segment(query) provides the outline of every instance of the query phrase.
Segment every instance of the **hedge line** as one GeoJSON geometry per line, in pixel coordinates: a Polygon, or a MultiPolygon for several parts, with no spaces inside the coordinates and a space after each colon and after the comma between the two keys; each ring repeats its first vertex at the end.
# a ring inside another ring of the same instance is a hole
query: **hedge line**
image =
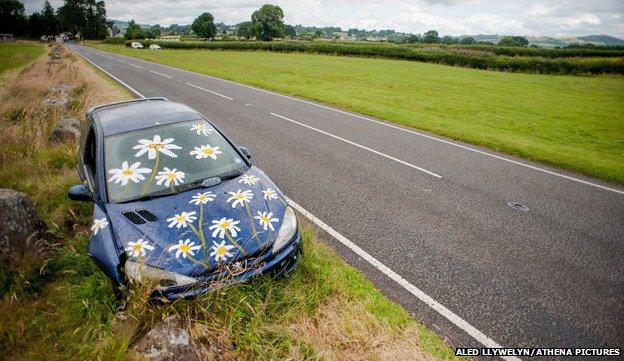
{"type": "MultiPolygon", "coordinates": [[[[412,46],[401,46],[389,44],[314,42],[180,42],[146,40],[141,42],[144,46],[155,43],[163,48],[176,49],[238,50],[259,50],[279,52],[299,52],[348,56],[373,57],[419,61],[448,65],[484,69],[518,72],[528,72],[550,74],[624,74],[624,58],[556,58],[529,56],[493,55],[481,51],[468,51],[464,48],[451,47],[435,49],[430,49],[412,46]]],[[[126,41],[125,45],[129,47],[132,41],[126,41]]]]}

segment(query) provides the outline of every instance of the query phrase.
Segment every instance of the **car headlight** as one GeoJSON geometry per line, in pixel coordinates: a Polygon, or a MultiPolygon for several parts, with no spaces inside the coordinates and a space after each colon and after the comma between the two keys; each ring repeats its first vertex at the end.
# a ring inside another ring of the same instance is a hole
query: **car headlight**
{"type": "Polygon", "coordinates": [[[281,226],[279,230],[272,249],[272,253],[276,253],[288,243],[292,239],[295,234],[297,230],[297,221],[295,213],[290,206],[287,206],[281,226]]]}
{"type": "Polygon", "coordinates": [[[128,279],[133,282],[139,282],[145,280],[151,280],[162,281],[166,280],[173,281],[174,285],[189,285],[198,281],[194,278],[182,275],[177,273],[146,265],[147,264],[129,260],[125,262],[124,271],[128,279]]]}

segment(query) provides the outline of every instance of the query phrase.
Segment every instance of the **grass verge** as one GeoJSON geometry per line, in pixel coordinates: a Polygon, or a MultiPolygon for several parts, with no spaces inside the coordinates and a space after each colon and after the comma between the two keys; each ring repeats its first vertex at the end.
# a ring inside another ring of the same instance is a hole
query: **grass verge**
{"type": "Polygon", "coordinates": [[[384,297],[359,271],[347,265],[332,251],[318,241],[309,225],[303,225],[303,245],[305,252],[300,265],[290,277],[278,281],[264,276],[246,284],[225,288],[194,300],[163,304],[148,303],[146,288],[133,287],[124,303],[115,298],[109,281],[86,254],[92,205],[70,202],[65,195],[67,188],[78,181],[75,171],[75,144],[49,143],[48,137],[55,122],[63,116],[72,115],[82,118],[86,108],[100,103],[130,98],[128,93],[109,81],[68,51],[62,51],[59,63],[49,63],[45,57],[40,58],[0,86],[0,118],[0,142],[4,148],[0,156],[0,182],[2,186],[25,192],[33,199],[59,245],[44,261],[36,265],[26,262],[20,268],[1,270],[0,307],[0,352],[6,360],[123,359],[133,358],[132,344],[156,324],[174,314],[182,320],[203,359],[247,359],[453,359],[453,353],[446,343],[420,323],[414,321],[400,306],[384,297]],[[44,107],[41,102],[44,98],[57,95],[52,89],[61,84],[71,87],[72,102],[62,107],[44,107]],[[16,107],[22,109],[22,117],[9,121],[10,115],[16,107]]]}
{"type": "Polygon", "coordinates": [[[341,57],[322,55],[249,52],[185,50],[167,50],[155,51],[128,49],[121,45],[95,45],[101,49],[276,91],[319,101],[362,113],[533,160],[622,184],[624,184],[624,115],[624,78],[617,76],[582,77],[508,73],[460,68],[431,64],[379,59],[341,57]]]}
{"type": "Polygon", "coordinates": [[[0,74],[10,69],[18,68],[32,61],[44,53],[44,48],[39,45],[27,43],[0,43],[0,74]]]}

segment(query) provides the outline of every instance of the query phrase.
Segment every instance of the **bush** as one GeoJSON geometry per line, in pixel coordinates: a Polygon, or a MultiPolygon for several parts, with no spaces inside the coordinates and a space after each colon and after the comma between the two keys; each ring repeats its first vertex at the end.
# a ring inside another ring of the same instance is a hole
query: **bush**
{"type": "Polygon", "coordinates": [[[109,37],[102,41],[107,44],[112,44],[117,45],[124,44],[125,40],[125,38],[121,37],[109,37]]]}
{"type": "MultiPolygon", "coordinates": [[[[239,41],[221,42],[178,42],[149,40],[144,42],[144,47],[156,43],[163,48],[176,49],[189,49],[255,51],[260,50],[278,52],[298,52],[347,56],[373,57],[419,61],[480,69],[553,74],[624,74],[624,60],[620,57],[593,56],[589,57],[578,56],[579,52],[585,55],[595,50],[579,49],[563,49],[557,50],[513,47],[475,46],[400,45],[385,43],[379,44],[348,42],[312,42],[290,41],[268,42],[239,41]],[[565,53],[570,56],[555,57],[546,56],[550,52],[565,53]],[[566,52],[577,52],[576,58],[566,52]]],[[[132,41],[126,41],[125,45],[130,46],[132,41]]]]}

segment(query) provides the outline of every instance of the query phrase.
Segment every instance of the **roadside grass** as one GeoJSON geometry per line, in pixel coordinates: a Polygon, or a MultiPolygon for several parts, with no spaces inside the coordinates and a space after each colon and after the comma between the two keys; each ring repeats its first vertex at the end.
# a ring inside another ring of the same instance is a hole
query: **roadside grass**
{"type": "Polygon", "coordinates": [[[32,61],[44,53],[44,48],[40,45],[24,43],[0,43],[0,74],[10,69],[18,68],[32,61]]]}
{"type": "Polygon", "coordinates": [[[57,244],[55,250],[38,263],[27,262],[12,269],[0,269],[0,352],[5,360],[45,359],[50,360],[83,359],[126,360],[135,357],[130,351],[134,342],[160,321],[172,315],[181,320],[205,359],[243,360],[262,359],[345,359],[349,360],[378,359],[455,359],[452,349],[438,336],[416,321],[402,308],[382,295],[361,273],[341,260],[331,249],[318,241],[311,225],[302,225],[304,254],[299,266],[291,276],[277,280],[262,276],[249,283],[221,289],[194,300],[160,304],[147,301],[147,287],[132,286],[123,301],[115,298],[110,282],[86,253],[92,204],[68,201],[66,189],[79,181],[75,173],[75,144],[48,142],[53,124],[64,116],[73,115],[83,120],[85,109],[96,104],[129,98],[130,94],[108,80],[66,49],[58,64],[47,65],[47,57],[40,58],[0,85],[0,144],[4,145],[0,157],[0,185],[28,193],[50,229],[52,241],[57,244]],[[43,107],[41,102],[59,84],[71,85],[73,101],[66,107],[43,107]],[[23,109],[18,120],[8,121],[15,108],[23,109]]]}
{"type": "Polygon", "coordinates": [[[137,50],[115,45],[93,44],[98,48],[192,71],[322,102],[456,139],[618,183],[624,184],[624,79],[620,76],[606,76],[584,77],[510,73],[469,69],[415,62],[379,59],[342,57],[323,55],[250,52],[186,50],[137,50]]]}

